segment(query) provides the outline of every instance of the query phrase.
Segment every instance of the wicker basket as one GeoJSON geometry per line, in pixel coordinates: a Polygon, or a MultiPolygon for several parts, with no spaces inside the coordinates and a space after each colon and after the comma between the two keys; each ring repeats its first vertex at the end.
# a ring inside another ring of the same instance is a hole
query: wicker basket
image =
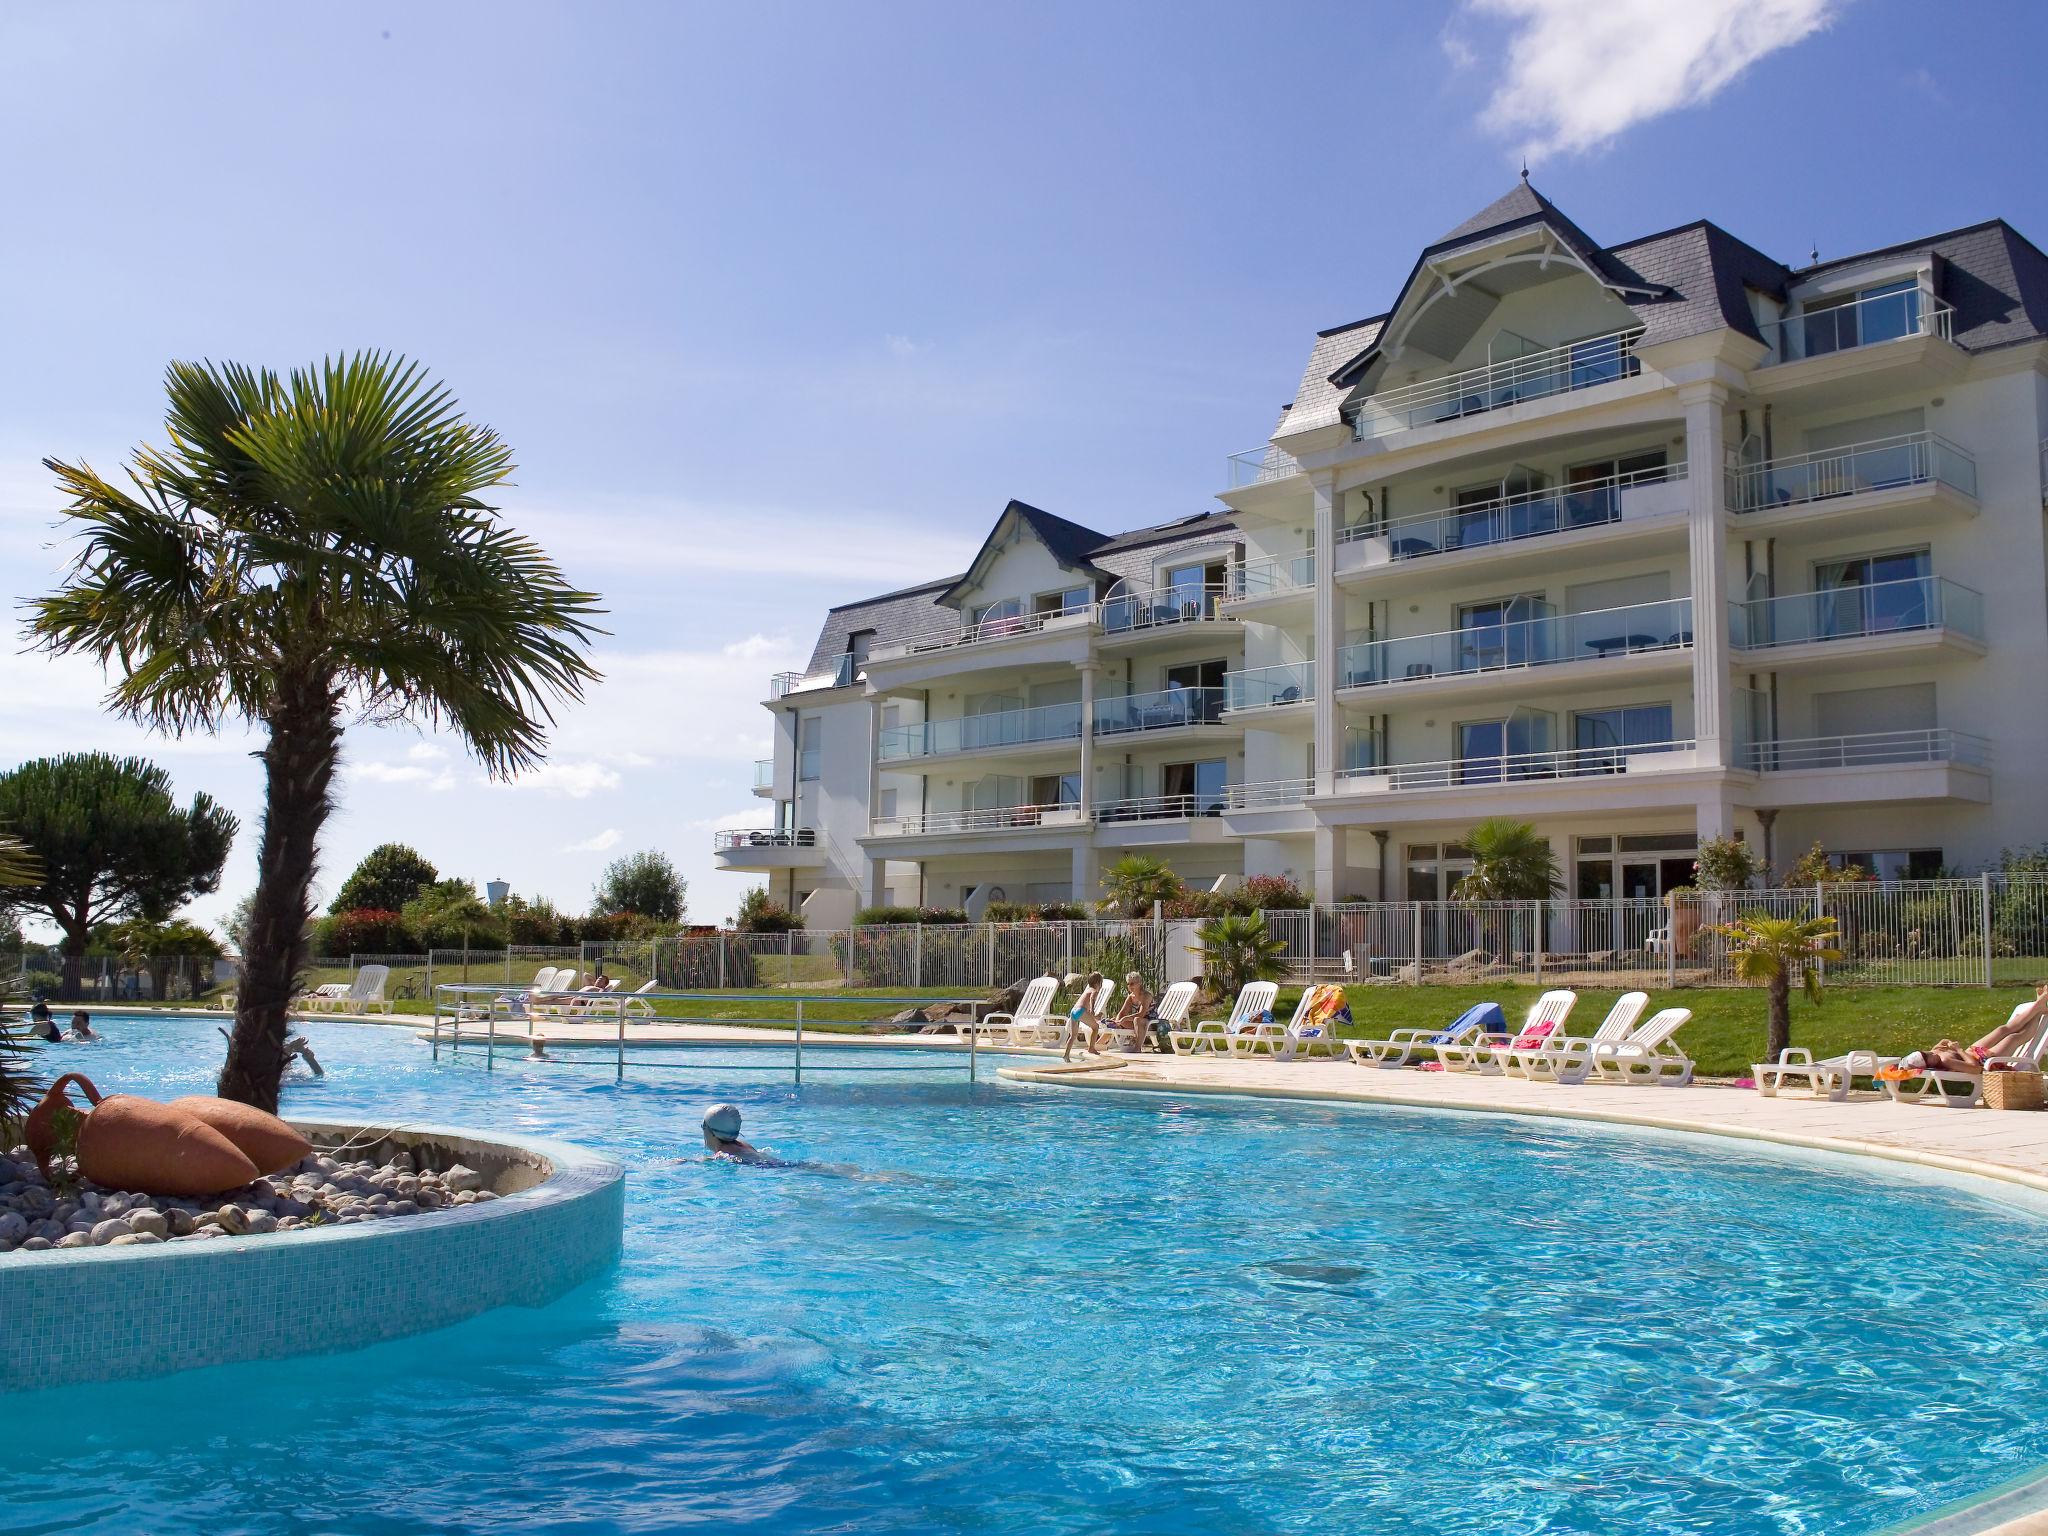
{"type": "Polygon", "coordinates": [[[1985,1073],[1983,1081],[1983,1099],[1989,1109],[2040,1111],[2044,1106],[2044,1076],[2040,1071],[2014,1070],[1985,1073]]]}

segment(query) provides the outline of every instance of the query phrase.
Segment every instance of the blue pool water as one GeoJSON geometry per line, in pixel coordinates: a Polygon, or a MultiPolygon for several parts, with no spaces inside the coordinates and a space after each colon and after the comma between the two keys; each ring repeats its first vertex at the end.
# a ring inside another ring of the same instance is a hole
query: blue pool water
{"type": "MultiPolygon", "coordinates": [[[[2048,1231],[2036,1217],[1956,1190],[1721,1147],[1484,1117],[969,1086],[950,1057],[812,1051],[801,1089],[759,1052],[690,1055],[709,1070],[638,1070],[616,1086],[609,1064],[434,1064],[405,1030],[313,1024],[326,1081],[293,1080],[289,1112],[438,1120],[563,1137],[611,1151],[629,1168],[627,1250],[618,1271],[541,1311],[508,1309],[430,1336],[343,1353],[1,1399],[0,1530],[131,1532],[915,1532],[1856,1533],[1932,1508],[2048,1460],[2048,1231]],[[700,1156],[694,1125],[712,1098],[739,1101],[752,1137],[809,1168],[751,1170],[700,1156]],[[831,1062],[918,1069],[889,1074],[822,1071],[831,1062]]],[[[90,1071],[103,1088],[170,1094],[205,1087],[220,1050],[210,1024],[108,1019],[108,1044],[51,1047],[49,1066],[90,1071]]]]}

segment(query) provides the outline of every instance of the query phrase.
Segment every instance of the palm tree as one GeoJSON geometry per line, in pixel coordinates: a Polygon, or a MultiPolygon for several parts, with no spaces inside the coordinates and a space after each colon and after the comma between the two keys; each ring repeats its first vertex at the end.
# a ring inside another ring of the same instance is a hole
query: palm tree
{"type": "Polygon", "coordinates": [[[1140,854],[1129,854],[1119,860],[1104,873],[1102,882],[1105,894],[1098,905],[1103,911],[1134,919],[1149,916],[1155,904],[1176,901],[1187,893],[1180,877],[1163,860],[1140,854]]]}
{"type": "Polygon", "coordinates": [[[284,1061],[287,1010],[305,963],[311,885],[347,717],[451,728],[493,776],[510,776],[540,761],[555,702],[578,698],[595,673],[585,655],[598,600],[571,587],[539,546],[501,524],[483,494],[508,481],[512,453],[490,428],[463,419],[452,396],[418,365],[390,355],[362,354],[279,376],[238,364],[174,363],[166,373],[168,448],[139,447],[119,485],[86,468],[48,459],[84,543],[61,591],[38,601],[29,630],[48,651],[86,653],[116,671],[110,707],[171,736],[242,720],[265,731],[266,801],[234,1032],[218,1085],[220,1095],[274,1110],[284,1061]]]}
{"type": "Polygon", "coordinates": [[[1286,941],[1271,932],[1262,914],[1230,914],[1210,918],[1197,931],[1197,945],[1189,951],[1201,956],[1205,976],[1211,990],[1220,997],[1234,996],[1249,982],[1279,979],[1285,974],[1286,941]]]}
{"type": "MultiPolygon", "coordinates": [[[[33,1051],[14,1028],[15,1021],[9,1006],[17,998],[14,987],[0,984],[0,1140],[11,1146],[19,1135],[23,1121],[40,1094],[42,1086],[31,1069],[35,1059],[33,1051]]],[[[39,876],[39,866],[33,854],[19,838],[0,832],[0,887],[16,887],[33,883],[39,876]]]]}
{"type": "Polygon", "coordinates": [[[1563,888],[1559,863],[1549,844],[1532,824],[1505,817],[1486,818],[1471,828],[1463,841],[1473,860],[1473,870],[1458,882],[1452,895],[1461,902],[1518,901],[1544,901],[1563,888]]]}
{"type": "Polygon", "coordinates": [[[1789,994],[1796,975],[1808,1000],[1818,1005],[1822,1000],[1820,963],[1842,959],[1842,953],[1833,947],[1838,925],[1833,917],[1781,917],[1755,910],[1716,930],[1729,941],[1734,973],[1742,981],[1766,985],[1769,1015],[1766,1061],[1777,1061],[1790,1043],[1789,994]]]}

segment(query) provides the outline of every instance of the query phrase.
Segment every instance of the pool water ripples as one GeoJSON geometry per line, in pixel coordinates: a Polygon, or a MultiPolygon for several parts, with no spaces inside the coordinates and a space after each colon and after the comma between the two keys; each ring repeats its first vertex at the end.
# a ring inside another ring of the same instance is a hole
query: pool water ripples
{"type": "MultiPolygon", "coordinates": [[[[0,1530],[650,1532],[690,1525],[758,1531],[1577,1533],[1668,1532],[1843,1536],[1930,1509],[2038,1464],[2048,1417],[2048,1231],[2036,1216],[1958,1189],[1750,1150],[1493,1117],[967,1085],[956,1059],[903,1052],[904,1074],[834,1075],[847,1050],[808,1050],[804,1085],[758,1051],[720,1053],[712,1070],[641,1072],[616,1085],[604,1060],[438,1064],[403,1030],[325,1023],[308,1028],[329,1077],[292,1080],[288,1112],[490,1126],[577,1141],[618,1156],[628,1168],[628,1234],[620,1269],[544,1310],[505,1309],[429,1336],[331,1355],[17,1396],[4,1405],[19,1432],[0,1476],[0,1530]],[[697,1116],[719,1097],[743,1106],[749,1138],[804,1166],[750,1169],[700,1155],[697,1116]]],[[[49,1067],[91,1072],[103,1087],[166,1095],[205,1087],[219,1037],[197,1021],[109,1019],[107,1045],[51,1047],[49,1067]]]]}

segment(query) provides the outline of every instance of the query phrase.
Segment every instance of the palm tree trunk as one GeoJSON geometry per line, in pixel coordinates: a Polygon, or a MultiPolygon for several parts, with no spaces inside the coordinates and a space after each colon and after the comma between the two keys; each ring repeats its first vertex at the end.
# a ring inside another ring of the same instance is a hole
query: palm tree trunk
{"type": "Polygon", "coordinates": [[[325,678],[303,677],[286,683],[269,717],[269,741],[263,753],[266,777],[266,801],[259,856],[259,875],[243,940],[243,970],[238,992],[235,1028],[217,1087],[218,1095],[276,1112],[285,1062],[288,1010],[306,965],[310,886],[316,867],[319,835],[332,808],[330,787],[338,764],[341,736],[338,700],[325,678]]]}
{"type": "Polygon", "coordinates": [[[1766,1061],[1775,1062],[1780,1061],[1783,1051],[1790,1045],[1789,978],[1781,971],[1768,982],[1768,1003],[1769,1025],[1766,1061]]]}

